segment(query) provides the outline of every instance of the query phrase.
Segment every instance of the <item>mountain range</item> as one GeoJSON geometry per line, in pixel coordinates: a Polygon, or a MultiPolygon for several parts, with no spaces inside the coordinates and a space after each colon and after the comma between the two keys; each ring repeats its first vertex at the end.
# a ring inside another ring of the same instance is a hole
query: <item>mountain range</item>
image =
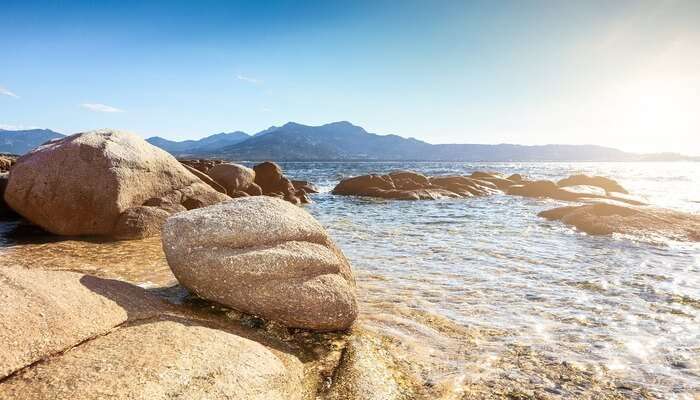
{"type": "Polygon", "coordinates": [[[0,153],[19,154],[23,154],[28,152],[39,145],[50,140],[65,136],[49,129],[12,130],[0,129],[0,153]]]}
{"type": "MultiPolygon", "coordinates": [[[[220,133],[197,140],[174,141],[158,137],[147,138],[148,142],[165,150],[180,158],[219,158],[232,160],[321,161],[401,160],[422,161],[665,161],[688,160],[700,161],[700,157],[689,157],[674,153],[639,154],[626,152],[608,147],[592,145],[540,145],[532,146],[508,144],[432,144],[412,138],[405,138],[395,135],[382,135],[371,133],[360,127],[344,121],[317,126],[311,126],[290,122],[282,126],[274,126],[252,135],[242,132],[220,133]]],[[[22,154],[45,141],[63,135],[50,130],[36,130],[16,131],[0,130],[0,152],[22,154]]]]}

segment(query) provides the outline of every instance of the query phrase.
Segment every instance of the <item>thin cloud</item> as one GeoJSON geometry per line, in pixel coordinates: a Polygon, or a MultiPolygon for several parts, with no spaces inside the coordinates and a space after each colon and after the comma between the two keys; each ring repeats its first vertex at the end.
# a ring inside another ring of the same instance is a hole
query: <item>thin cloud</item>
{"type": "Polygon", "coordinates": [[[249,83],[253,84],[257,84],[262,83],[262,80],[255,78],[239,74],[235,77],[239,80],[249,83]]]}
{"type": "Polygon", "coordinates": [[[18,98],[20,97],[11,91],[1,86],[0,87],[0,94],[16,98],[18,98]]]}
{"type": "Polygon", "coordinates": [[[118,108],[103,104],[97,103],[82,103],[81,107],[90,111],[96,112],[113,113],[119,113],[125,111],[118,108]]]}

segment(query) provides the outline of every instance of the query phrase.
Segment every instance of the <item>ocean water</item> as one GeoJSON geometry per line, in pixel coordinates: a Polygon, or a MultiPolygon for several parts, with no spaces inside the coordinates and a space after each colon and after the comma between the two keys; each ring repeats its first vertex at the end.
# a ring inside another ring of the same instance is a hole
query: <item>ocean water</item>
{"type": "MultiPolygon", "coordinates": [[[[651,204],[700,214],[700,163],[355,163],[281,163],[286,175],[314,182],[322,190],[306,208],[325,226],[351,262],[357,276],[364,328],[389,337],[417,374],[447,398],[458,398],[479,383],[493,385],[505,381],[545,387],[555,397],[591,396],[590,392],[577,392],[557,384],[544,370],[572,366],[587,373],[587,381],[609,380],[633,397],[692,399],[700,395],[700,244],[620,236],[592,237],[563,225],[537,217],[536,213],[565,203],[500,195],[476,198],[432,201],[394,201],[330,195],[330,191],[342,177],[408,168],[431,175],[467,174],[477,170],[522,174],[535,179],[558,179],[580,172],[611,177],[651,204]],[[523,348],[530,354],[528,364],[522,363],[523,348]]],[[[98,270],[108,261],[114,266],[112,272],[147,286],[169,285],[174,281],[163,260],[158,239],[117,244],[75,240],[32,242],[18,239],[16,223],[0,223],[0,263],[40,264],[56,269],[98,270]]]]}

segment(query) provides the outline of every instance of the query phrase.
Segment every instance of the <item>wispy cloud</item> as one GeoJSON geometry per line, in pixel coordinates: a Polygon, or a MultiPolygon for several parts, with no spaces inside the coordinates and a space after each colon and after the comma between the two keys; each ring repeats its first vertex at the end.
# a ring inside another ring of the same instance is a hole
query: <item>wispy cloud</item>
{"type": "Polygon", "coordinates": [[[4,87],[0,86],[0,94],[16,98],[18,98],[20,97],[13,92],[9,90],[4,87]]]}
{"type": "Polygon", "coordinates": [[[248,83],[255,84],[259,84],[263,82],[262,80],[252,77],[247,76],[240,74],[239,73],[236,77],[237,79],[248,83]]]}
{"type": "Polygon", "coordinates": [[[90,111],[96,112],[113,113],[117,113],[124,112],[124,110],[111,106],[103,104],[97,103],[82,103],[81,107],[90,111]]]}

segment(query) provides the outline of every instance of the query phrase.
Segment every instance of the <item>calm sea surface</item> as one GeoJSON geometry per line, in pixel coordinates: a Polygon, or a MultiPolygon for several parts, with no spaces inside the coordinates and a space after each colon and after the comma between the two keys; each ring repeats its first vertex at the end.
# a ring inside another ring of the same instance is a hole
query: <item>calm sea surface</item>
{"type": "MultiPolygon", "coordinates": [[[[524,174],[532,178],[557,179],[579,172],[609,176],[652,204],[700,214],[700,163],[282,163],[286,175],[315,182],[323,192],[313,197],[315,203],[306,207],[327,229],[351,261],[358,277],[364,324],[369,329],[394,337],[423,368],[422,373],[433,382],[452,382],[456,387],[481,377],[509,345],[526,346],[547,359],[561,360],[591,371],[615,376],[664,398],[692,398],[700,392],[700,245],[626,237],[592,237],[538,217],[536,213],[565,203],[500,195],[478,198],[431,201],[390,201],[334,196],[328,193],[339,180],[348,176],[407,168],[431,175],[464,174],[479,170],[524,174]],[[462,341],[458,332],[461,327],[476,335],[462,341]]],[[[160,285],[173,281],[161,256],[158,239],[112,245],[75,241],[37,244],[19,242],[8,236],[16,225],[0,222],[0,262],[57,265],[57,269],[99,269],[101,264],[119,258],[119,275],[147,285],[160,285]]]]}

